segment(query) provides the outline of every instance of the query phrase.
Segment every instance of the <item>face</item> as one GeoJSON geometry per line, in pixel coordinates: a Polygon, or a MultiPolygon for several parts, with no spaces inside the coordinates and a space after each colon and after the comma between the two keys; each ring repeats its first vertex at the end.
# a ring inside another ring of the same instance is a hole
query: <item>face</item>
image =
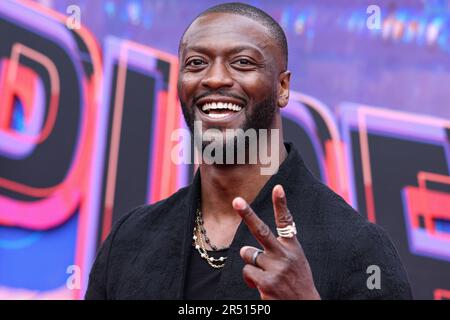
{"type": "Polygon", "coordinates": [[[287,103],[289,91],[289,72],[283,70],[282,54],[266,28],[258,22],[240,15],[225,13],[212,13],[195,20],[185,34],[180,47],[180,67],[178,89],[185,119],[191,131],[195,120],[201,121],[203,131],[212,128],[219,129],[224,135],[226,129],[268,129],[276,127],[274,117],[279,113],[279,107],[284,107],[287,103]]]}

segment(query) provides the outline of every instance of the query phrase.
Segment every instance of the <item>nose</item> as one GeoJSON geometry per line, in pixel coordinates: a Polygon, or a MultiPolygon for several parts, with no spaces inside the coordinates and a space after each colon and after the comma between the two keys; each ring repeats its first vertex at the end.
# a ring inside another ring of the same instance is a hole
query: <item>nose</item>
{"type": "Polygon", "coordinates": [[[219,61],[213,63],[205,75],[201,82],[202,86],[206,87],[210,89],[219,89],[223,87],[229,87],[233,86],[233,80],[230,75],[225,65],[219,61]]]}

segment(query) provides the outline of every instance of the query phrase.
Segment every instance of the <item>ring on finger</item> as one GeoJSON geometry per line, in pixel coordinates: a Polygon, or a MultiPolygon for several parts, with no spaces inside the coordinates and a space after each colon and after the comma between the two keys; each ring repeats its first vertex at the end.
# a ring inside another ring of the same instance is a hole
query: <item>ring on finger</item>
{"type": "Polygon", "coordinates": [[[257,249],[252,255],[252,264],[255,266],[257,266],[257,259],[259,255],[263,253],[263,251],[259,249],[257,249]]]}
{"type": "Polygon", "coordinates": [[[293,225],[289,225],[283,228],[277,228],[278,237],[279,236],[285,238],[291,238],[298,233],[294,222],[291,224],[293,225]]]}

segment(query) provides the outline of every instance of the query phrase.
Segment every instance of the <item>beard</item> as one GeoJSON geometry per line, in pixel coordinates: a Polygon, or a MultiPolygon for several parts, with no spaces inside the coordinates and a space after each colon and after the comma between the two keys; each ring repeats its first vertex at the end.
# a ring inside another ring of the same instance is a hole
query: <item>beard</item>
{"type": "MultiPolygon", "coordinates": [[[[254,106],[253,111],[248,108],[244,108],[245,119],[243,125],[239,128],[245,131],[249,129],[253,129],[257,130],[262,129],[268,129],[271,127],[274,117],[276,109],[277,98],[276,97],[276,93],[272,92],[268,97],[254,106]]],[[[186,124],[193,135],[194,132],[195,110],[196,106],[195,103],[189,107],[184,102],[180,100],[183,114],[186,124]]],[[[225,96],[228,94],[224,94],[219,90],[217,91],[202,95],[202,97],[210,95],[216,93],[225,96]]]]}
{"type": "MultiPolygon", "coordinates": [[[[275,89],[273,92],[262,101],[256,104],[251,108],[245,107],[244,112],[245,119],[242,125],[238,128],[229,128],[232,129],[241,129],[245,132],[249,129],[256,129],[257,141],[259,140],[259,129],[270,129],[273,123],[277,106],[277,97],[275,89]]],[[[245,152],[245,163],[248,163],[249,139],[244,140],[244,146],[240,146],[238,142],[238,138],[235,134],[233,138],[234,142],[226,141],[225,134],[224,135],[222,143],[223,147],[223,159],[227,159],[227,144],[232,143],[233,145],[234,163],[237,163],[237,157],[239,153],[245,152]]],[[[188,106],[180,100],[185,121],[193,137],[194,135],[195,109],[197,107],[194,102],[191,106],[188,106]]],[[[211,142],[207,141],[202,141],[202,154],[205,149],[211,142]]],[[[201,96],[205,96],[216,93],[224,96],[228,96],[219,90],[218,91],[207,93],[209,94],[201,96]]],[[[225,128],[217,127],[211,127],[210,129],[217,129],[222,130],[225,128]]]]}

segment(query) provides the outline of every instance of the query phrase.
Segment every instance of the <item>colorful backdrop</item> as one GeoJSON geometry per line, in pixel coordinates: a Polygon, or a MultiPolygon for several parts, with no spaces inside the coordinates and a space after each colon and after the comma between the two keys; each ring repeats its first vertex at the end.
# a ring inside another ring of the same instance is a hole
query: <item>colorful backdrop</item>
{"type": "MultiPolygon", "coordinates": [[[[26,1],[0,0],[0,298],[47,299],[79,299],[83,297],[96,251],[116,220],[135,206],[165,198],[190,181],[194,167],[172,163],[170,152],[175,143],[170,137],[173,130],[185,126],[176,93],[178,40],[189,22],[200,12],[219,1],[143,0],[56,0],[26,1]]],[[[407,269],[417,299],[450,299],[450,179],[449,175],[450,105],[450,1],[389,0],[297,1],[246,1],[269,12],[286,29],[289,45],[289,68],[292,72],[292,92],[289,106],[283,110],[286,140],[295,142],[313,172],[370,220],[381,225],[389,232],[407,269]]]]}

